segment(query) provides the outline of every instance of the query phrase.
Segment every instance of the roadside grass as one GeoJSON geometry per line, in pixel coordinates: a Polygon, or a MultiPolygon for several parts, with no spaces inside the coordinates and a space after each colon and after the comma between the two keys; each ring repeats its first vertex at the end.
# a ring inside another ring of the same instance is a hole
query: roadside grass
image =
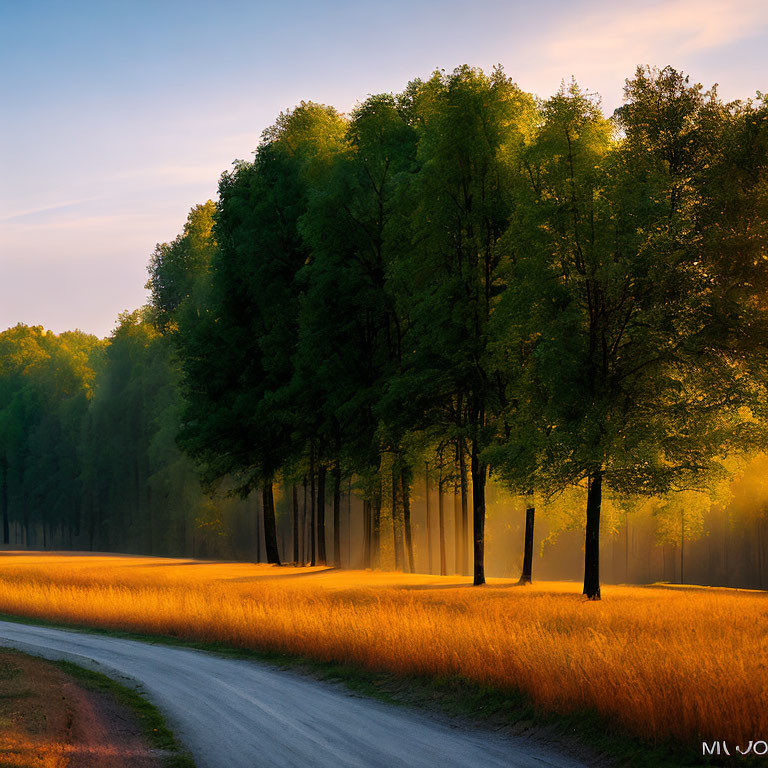
{"type": "Polygon", "coordinates": [[[72,764],[81,765],[83,757],[90,766],[95,758],[101,765],[103,756],[111,766],[115,757],[120,765],[132,754],[141,754],[142,763],[151,756],[153,765],[161,765],[165,768],[194,768],[194,762],[178,744],[157,709],[136,691],[122,685],[105,676],[69,662],[42,659],[21,651],[2,647],[0,651],[0,766],[11,768],[57,768],[72,764]],[[111,734],[111,727],[119,722],[120,734],[111,734]],[[145,754],[141,749],[153,750],[145,754]]]}
{"type": "Polygon", "coordinates": [[[191,756],[184,750],[168,727],[163,716],[157,708],[136,690],[126,686],[101,673],[95,672],[65,660],[49,662],[77,681],[84,688],[109,695],[120,705],[134,714],[148,743],[154,748],[169,753],[163,758],[164,768],[195,768],[195,764],[191,756]]]}
{"type": "Polygon", "coordinates": [[[589,766],[603,759],[638,768],[707,765],[700,755],[701,741],[761,738],[768,729],[766,661],[768,654],[768,605],[765,594],[715,590],[670,590],[659,587],[607,587],[601,604],[583,602],[575,584],[553,583],[514,589],[509,581],[495,580],[486,588],[472,589],[459,577],[353,572],[141,557],[17,553],[0,559],[0,611],[18,618],[191,647],[269,662],[344,684],[351,690],[395,703],[416,705],[562,744],[576,755],[580,741],[592,748],[589,766]]]}

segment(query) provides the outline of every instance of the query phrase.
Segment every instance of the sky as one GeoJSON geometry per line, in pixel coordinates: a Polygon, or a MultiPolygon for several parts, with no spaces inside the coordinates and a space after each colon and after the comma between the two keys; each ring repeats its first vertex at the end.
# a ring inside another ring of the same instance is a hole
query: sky
{"type": "Polygon", "coordinates": [[[356,2],[144,0],[83,2],[76,0],[0,0],[0,330],[22,322],[59,332],[76,328],[105,337],[113,330],[118,313],[145,303],[146,265],[156,243],[175,238],[192,206],[215,196],[219,176],[236,158],[249,159],[263,130],[284,110],[304,99],[331,104],[346,113],[370,93],[399,91],[412,79],[465,63],[488,69],[499,62],[521,87],[545,98],[572,76],[584,87],[601,95],[606,113],[621,103],[623,82],[639,64],[673,65],[707,87],[716,82],[724,99],[747,98],[768,87],[768,3],[763,0],[664,0],[627,2],[594,0],[472,0],[360,0],[356,2]]]}

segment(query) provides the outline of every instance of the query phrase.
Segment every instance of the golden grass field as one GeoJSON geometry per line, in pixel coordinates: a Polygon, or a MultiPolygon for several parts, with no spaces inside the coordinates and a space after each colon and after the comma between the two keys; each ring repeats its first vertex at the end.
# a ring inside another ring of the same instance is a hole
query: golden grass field
{"type": "Polygon", "coordinates": [[[556,582],[516,588],[510,580],[492,579],[486,587],[474,588],[458,577],[341,571],[141,557],[0,552],[0,609],[2,613],[105,628],[118,628],[253,649],[286,652],[325,661],[338,660],[404,675],[458,676],[504,689],[522,689],[540,708],[561,713],[592,708],[647,741],[681,740],[692,745],[703,739],[747,742],[768,736],[768,594],[724,589],[605,586],[601,603],[585,601],[576,583],[556,582]]]}

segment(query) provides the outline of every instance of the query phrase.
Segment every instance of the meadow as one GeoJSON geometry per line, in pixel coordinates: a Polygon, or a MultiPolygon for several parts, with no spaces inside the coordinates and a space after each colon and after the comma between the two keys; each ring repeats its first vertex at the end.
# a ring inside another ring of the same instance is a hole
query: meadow
{"type": "Polygon", "coordinates": [[[585,601],[578,583],[552,582],[517,588],[512,580],[492,579],[486,587],[472,588],[461,577],[302,568],[127,556],[3,552],[0,556],[0,613],[77,625],[134,631],[257,650],[293,654],[321,661],[340,661],[369,670],[408,675],[461,678],[503,690],[522,690],[542,711],[564,713],[592,710],[651,744],[674,740],[694,746],[701,739],[746,742],[768,735],[768,596],[759,592],[697,588],[605,586],[602,602],[585,601]]]}

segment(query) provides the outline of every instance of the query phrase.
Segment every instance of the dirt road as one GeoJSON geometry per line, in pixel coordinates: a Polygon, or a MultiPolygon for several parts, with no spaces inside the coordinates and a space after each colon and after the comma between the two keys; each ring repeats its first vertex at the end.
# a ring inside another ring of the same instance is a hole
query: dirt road
{"type": "Polygon", "coordinates": [[[320,768],[481,768],[583,768],[583,763],[530,742],[480,730],[451,725],[409,708],[397,707],[354,695],[343,688],[251,661],[231,659],[204,652],[101,635],[0,621],[0,645],[17,648],[49,659],[67,659],[121,680],[137,682],[146,696],[159,707],[183,744],[190,750],[199,768],[285,768],[289,766],[320,768]]]}

